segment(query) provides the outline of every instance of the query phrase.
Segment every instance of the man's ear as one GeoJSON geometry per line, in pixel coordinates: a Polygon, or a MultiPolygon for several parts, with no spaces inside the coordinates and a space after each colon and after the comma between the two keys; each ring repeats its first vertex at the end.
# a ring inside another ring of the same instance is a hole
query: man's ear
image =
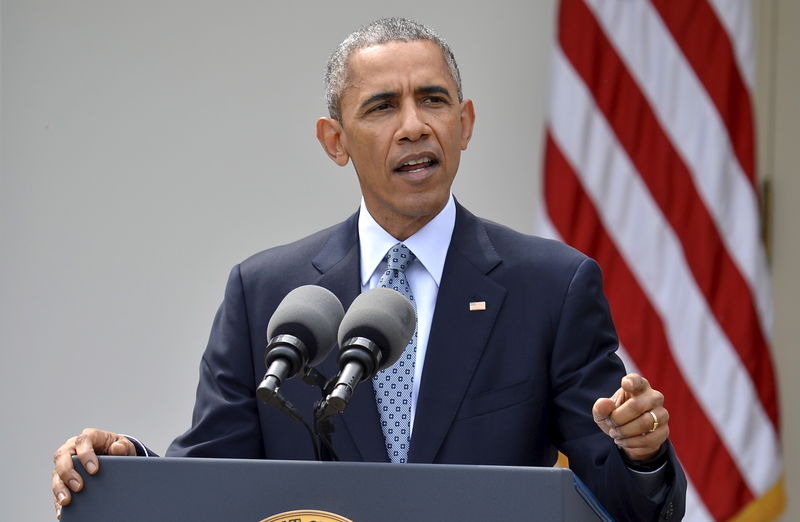
{"type": "Polygon", "coordinates": [[[316,128],[316,136],[322,147],[328,156],[339,166],[345,166],[349,160],[349,156],[342,143],[342,134],[343,130],[341,124],[332,118],[322,117],[317,121],[316,128]]]}
{"type": "Polygon", "coordinates": [[[461,105],[461,122],[462,126],[461,133],[461,149],[466,150],[472,135],[475,121],[475,112],[473,103],[471,99],[465,99],[461,105]]]}

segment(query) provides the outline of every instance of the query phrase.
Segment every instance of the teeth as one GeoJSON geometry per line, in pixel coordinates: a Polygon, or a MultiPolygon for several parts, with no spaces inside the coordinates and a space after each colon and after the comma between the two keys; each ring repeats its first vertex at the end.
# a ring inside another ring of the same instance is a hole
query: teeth
{"type": "Polygon", "coordinates": [[[423,163],[432,162],[431,158],[425,157],[424,157],[417,160],[411,160],[407,162],[406,162],[402,165],[406,165],[411,166],[423,163]]]}

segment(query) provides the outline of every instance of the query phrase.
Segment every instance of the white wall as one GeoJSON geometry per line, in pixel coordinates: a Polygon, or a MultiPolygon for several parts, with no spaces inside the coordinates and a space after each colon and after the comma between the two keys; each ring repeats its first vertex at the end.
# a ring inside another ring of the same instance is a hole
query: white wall
{"type": "MultiPolygon", "coordinates": [[[[378,16],[401,15],[419,18],[448,37],[459,59],[467,95],[475,100],[478,118],[473,144],[464,157],[455,190],[461,201],[478,213],[524,231],[533,231],[555,0],[483,2],[409,0],[401,5],[371,1],[311,2],[152,0],[2,0],[1,24],[0,143],[0,362],[0,445],[6,468],[0,479],[0,512],[7,521],[48,520],[51,515],[49,481],[52,451],[67,437],[88,424],[136,434],[160,451],[189,424],[199,358],[230,267],[253,252],[300,236],[347,216],[358,204],[357,188],[351,168],[338,169],[322,153],[313,135],[314,121],[325,112],[321,92],[322,69],[332,47],[353,28],[378,16]]],[[[760,74],[759,108],[774,102],[778,109],[760,125],[775,125],[774,139],[762,144],[762,159],[771,153],[775,195],[774,218],[776,319],[775,348],[781,382],[790,495],[798,496],[798,424],[790,403],[800,387],[795,342],[800,335],[794,301],[800,290],[792,269],[800,263],[796,211],[800,189],[793,171],[800,115],[797,110],[798,4],[787,0],[761,3],[759,28],[764,28],[763,4],[776,4],[782,12],[761,34],[759,57],[772,56],[762,37],[774,30],[779,68],[760,74]]],[[[793,503],[785,520],[800,518],[793,503]]]]}

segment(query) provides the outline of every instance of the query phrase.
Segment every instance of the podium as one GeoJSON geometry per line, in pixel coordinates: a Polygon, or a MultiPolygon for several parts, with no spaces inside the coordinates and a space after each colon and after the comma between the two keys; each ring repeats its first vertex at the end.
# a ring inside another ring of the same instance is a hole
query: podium
{"type": "MultiPolygon", "coordinates": [[[[354,522],[433,521],[606,521],[611,520],[584,486],[567,469],[491,466],[291,461],[187,458],[145,458],[100,456],[100,471],[95,475],[88,475],[76,458],[75,466],[85,479],[85,487],[62,512],[62,522],[137,521],[258,522],[286,512],[301,510],[317,510],[338,515],[354,522]]],[[[317,518],[284,517],[273,520],[313,520],[317,518]]]]}

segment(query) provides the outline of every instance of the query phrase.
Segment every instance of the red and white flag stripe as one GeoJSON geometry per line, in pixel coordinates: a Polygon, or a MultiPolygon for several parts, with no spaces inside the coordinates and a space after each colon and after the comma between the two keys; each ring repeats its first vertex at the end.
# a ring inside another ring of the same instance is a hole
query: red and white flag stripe
{"type": "Polygon", "coordinates": [[[769,497],[776,513],[782,500],[778,402],[769,345],[771,306],[766,259],[759,238],[759,205],[756,187],[751,99],[753,68],[750,4],[745,0],[644,1],[562,0],[558,18],[558,40],[554,51],[550,113],[545,155],[542,232],[559,238],[597,259],[604,271],[606,290],[629,367],[641,371],[665,394],[671,414],[671,437],[690,480],[686,520],[729,520],[761,498],[769,497]]]}

